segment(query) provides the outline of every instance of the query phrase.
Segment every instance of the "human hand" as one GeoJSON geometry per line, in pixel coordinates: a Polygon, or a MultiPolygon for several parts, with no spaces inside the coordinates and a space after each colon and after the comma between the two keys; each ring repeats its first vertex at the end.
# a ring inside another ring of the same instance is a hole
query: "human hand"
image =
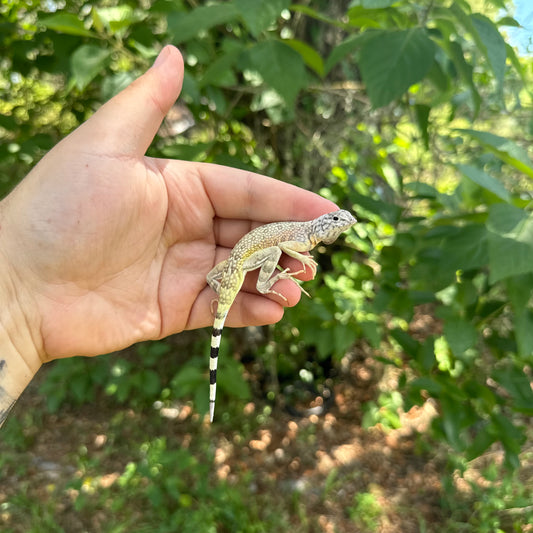
{"type": "MultiPolygon", "coordinates": [[[[206,284],[205,275],[217,263],[225,258],[238,239],[255,226],[277,220],[308,220],[336,208],[330,202],[310,192],[253,173],[215,165],[149,158],[144,155],[162,120],[180,92],[184,65],[177,49],[166,46],[152,68],[113,99],[106,103],[87,121],[50,151],[23,181],[0,205],[0,265],[7,274],[8,292],[16,298],[16,308],[35,347],[35,355],[42,361],[76,355],[95,355],[123,348],[137,341],[160,338],[182,330],[206,326],[212,322],[210,304],[215,295],[206,284]]],[[[226,323],[231,326],[256,325],[277,322],[284,312],[280,299],[259,295],[250,281],[237,298],[226,323]]],[[[277,287],[293,306],[300,298],[300,290],[289,281],[281,281],[277,287]]]]}

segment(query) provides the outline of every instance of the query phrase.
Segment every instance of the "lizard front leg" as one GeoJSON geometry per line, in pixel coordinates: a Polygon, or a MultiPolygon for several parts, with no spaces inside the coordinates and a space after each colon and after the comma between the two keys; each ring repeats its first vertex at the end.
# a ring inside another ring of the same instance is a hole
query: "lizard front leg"
{"type": "Polygon", "coordinates": [[[317,263],[312,256],[301,253],[309,251],[312,247],[305,243],[298,241],[286,241],[279,244],[279,248],[285,253],[291,257],[299,261],[302,265],[303,269],[297,272],[290,272],[294,276],[306,272],[306,267],[309,267],[312,271],[313,278],[316,275],[317,263]]]}

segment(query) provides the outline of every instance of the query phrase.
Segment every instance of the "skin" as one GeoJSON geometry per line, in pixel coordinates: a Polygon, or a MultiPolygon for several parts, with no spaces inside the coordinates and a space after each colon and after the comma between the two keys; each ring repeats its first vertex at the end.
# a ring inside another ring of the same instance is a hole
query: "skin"
{"type": "MultiPolygon", "coordinates": [[[[92,356],[120,349],[142,340],[158,339],[183,330],[203,327],[212,324],[210,305],[215,293],[206,285],[206,275],[215,264],[225,259],[240,237],[258,225],[279,220],[309,220],[337,208],[334,204],[308,191],[257,174],[216,165],[150,158],[144,155],[164,117],[180,93],[183,77],[183,60],[177,48],[165,47],[151,69],[102,107],[92,117],[51,150],[0,206],[0,422],[42,364],[56,358],[80,355],[92,356]]],[[[250,275],[227,318],[228,326],[263,325],[281,320],[284,305],[296,305],[301,291],[287,279],[275,285],[287,302],[274,295],[260,295],[255,289],[255,278],[250,275]]],[[[290,259],[283,266],[293,266],[290,259]]]]}

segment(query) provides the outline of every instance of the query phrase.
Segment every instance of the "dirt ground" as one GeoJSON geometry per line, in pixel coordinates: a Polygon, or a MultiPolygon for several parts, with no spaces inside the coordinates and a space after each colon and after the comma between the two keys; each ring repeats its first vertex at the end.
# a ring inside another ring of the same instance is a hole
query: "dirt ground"
{"type": "MultiPolygon", "coordinates": [[[[401,414],[402,428],[389,430],[378,427],[368,430],[361,428],[362,408],[367,401],[376,397],[377,388],[396,378],[371,358],[363,356],[353,358],[347,371],[349,376],[334,386],[332,400],[325,409],[323,397],[316,397],[303,416],[295,416],[284,410],[277,412],[245,439],[238,433],[214,432],[216,477],[237,484],[244,472],[253,473],[249,488],[251,495],[276,491],[274,497],[289,498],[298,493],[313,526],[308,527],[308,532],[345,533],[373,531],[379,533],[398,533],[439,532],[449,516],[443,506],[443,477],[446,461],[446,450],[441,446],[431,447],[431,441],[418,436],[426,432],[433,417],[439,414],[432,401],[401,414]],[[358,528],[347,510],[354,507],[354,494],[372,494],[380,509],[379,518],[373,526],[358,528]]],[[[38,376],[17,404],[10,416],[22,419],[29,412],[39,413],[35,431],[25,430],[26,459],[29,465],[22,477],[11,464],[4,472],[0,486],[0,507],[22,486],[27,486],[34,498],[46,500],[48,487],[66,485],[77,473],[71,457],[84,446],[89,457],[105,446],[111,419],[117,416],[117,410],[105,404],[105,398],[79,408],[64,407],[58,414],[46,414],[43,398],[36,392],[42,376],[38,376]]],[[[173,409],[162,410],[161,416],[168,419],[168,425],[159,425],[157,430],[193,452],[196,441],[193,427],[198,431],[198,417],[189,405],[184,404],[173,409]]],[[[105,531],[106,513],[95,513],[89,525],[77,517],[75,508],[66,500],[57,502],[58,521],[69,533],[105,531]]],[[[100,470],[107,472],[100,483],[113,484],[124,469],[128,459],[122,453],[100,456],[100,470]]],[[[125,425],[142,426],[144,415],[127,410],[120,413],[125,425]]],[[[458,478],[456,485],[457,497],[467,502],[471,496],[468,484],[458,478]]],[[[257,407],[252,402],[244,407],[244,416],[251,416],[257,407]]],[[[295,516],[295,531],[304,531],[298,525],[299,518],[295,516]]],[[[24,531],[5,520],[14,531],[24,531]]],[[[523,533],[533,531],[530,526],[524,526],[523,533]]],[[[529,472],[528,479],[533,481],[533,472],[529,472]]]]}

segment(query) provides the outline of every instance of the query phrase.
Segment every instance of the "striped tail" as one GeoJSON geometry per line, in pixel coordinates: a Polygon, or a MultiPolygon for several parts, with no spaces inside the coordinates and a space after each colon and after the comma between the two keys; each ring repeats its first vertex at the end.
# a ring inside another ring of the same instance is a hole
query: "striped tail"
{"type": "Polygon", "coordinates": [[[223,326],[228,312],[228,310],[219,312],[217,307],[212,333],[210,355],[210,379],[209,402],[209,408],[210,420],[212,423],[214,416],[215,403],[216,395],[216,382],[218,359],[219,350],[223,326]]]}

